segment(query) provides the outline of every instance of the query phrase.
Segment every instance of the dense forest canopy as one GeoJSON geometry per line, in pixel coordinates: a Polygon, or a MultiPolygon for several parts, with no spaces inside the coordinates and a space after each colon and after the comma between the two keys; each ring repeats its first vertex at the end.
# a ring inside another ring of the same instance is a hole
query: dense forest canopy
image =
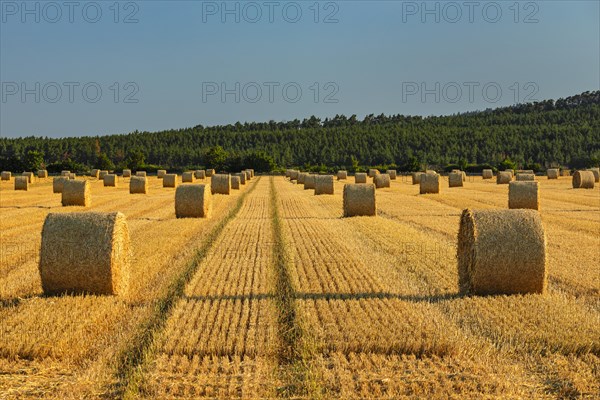
{"type": "Polygon", "coordinates": [[[80,172],[93,168],[116,170],[126,168],[151,170],[161,168],[180,170],[206,167],[232,171],[248,168],[267,171],[289,167],[298,167],[315,171],[332,171],[343,167],[353,172],[369,166],[391,167],[407,171],[419,169],[426,165],[442,168],[457,166],[469,170],[478,170],[487,165],[500,168],[510,166],[542,169],[552,165],[576,168],[597,166],[600,160],[600,91],[593,91],[555,101],[551,100],[447,116],[438,116],[368,115],[361,121],[354,115],[348,117],[340,115],[322,120],[313,116],[302,121],[251,123],[206,127],[200,125],[190,128],[157,132],[136,132],[120,135],[52,139],[45,137],[0,138],[0,170],[20,171],[46,168],[52,172],[67,169],[80,172]]]}

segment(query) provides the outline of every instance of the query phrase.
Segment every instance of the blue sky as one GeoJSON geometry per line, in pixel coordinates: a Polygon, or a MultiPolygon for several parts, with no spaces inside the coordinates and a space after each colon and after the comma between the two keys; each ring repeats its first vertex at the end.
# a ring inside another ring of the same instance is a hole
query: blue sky
{"type": "Polygon", "coordinates": [[[1,0],[0,77],[2,84],[0,119],[1,137],[38,135],[54,137],[122,133],[250,121],[289,120],[315,116],[386,114],[440,115],[501,106],[525,101],[564,97],[588,90],[600,90],[600,1],[476,2],[337,1],[331,2],[297,1],[215,2],[187,1],[87,2],[29,2],[1,0]]]}

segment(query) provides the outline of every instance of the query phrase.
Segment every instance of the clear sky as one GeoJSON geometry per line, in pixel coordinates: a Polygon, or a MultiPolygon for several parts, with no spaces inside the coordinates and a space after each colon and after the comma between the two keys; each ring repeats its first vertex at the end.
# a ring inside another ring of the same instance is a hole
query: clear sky
{"type": "Polygon", "coordinates": [[[40,135],[53,137],[123,133],[250,121],[289,120],[315,116],[390,114],[439,115],[566,96],[600,88],[600,1],[459,1],[455,2],[365,1],[280,1],[130,1],[83,1],[29,2],[1,0],[0,79],[2,84],[0,120],[1,137],[40,135]]]}

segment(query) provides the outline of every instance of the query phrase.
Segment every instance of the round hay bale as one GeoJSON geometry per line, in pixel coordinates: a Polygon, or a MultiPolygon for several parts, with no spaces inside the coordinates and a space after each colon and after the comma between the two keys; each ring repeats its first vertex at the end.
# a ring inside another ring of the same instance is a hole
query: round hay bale
{"type": "Polygon", "coordinates": [[[572,184],[573,188],[594,189],[595,179],[594,175],[592,171],[576,171],[573,176],[572,180],[572,184]]]}
{"type": "Polygon", "coordinates": [[[571,170],[565,169],[563,170],[561,170],[561,176],[571,176],[570,171],[571,170]]]}
{"type": "Polygon", "coordinates": [[[185,183],[193,183],[195,180],[194,172],[184,172],[182,175],[182,182],[185,183]]]}
{"type": "Polygon", "coordinates": [[[100,170],[98,169],[92,169],[90,172],[90,177],[98,179],[99,177],[100,170]]]}
{"type": "Polygon", "coordinates": [[[491,169],[483,169],[482,171],[482,175],[483,179],[492,179],[493,177],[493,170],[491,169]]]}
{"type": "Polygon", "coordinates": [[[203,180],[206,178],[206,172],[203,170],[196,170],[194,173],[196,179],[203,180]]]}
{"type": "Polygon", "coordinates": [[[524,173],[518,173],[516,176],[516,180],[519,181],[535,181],[535,176],[534,174],[524,173]]]}
{"type": "MultiPolygon", "coordinates": [[[[440,176],[436,173],[426,173],[421,175],[420,182],[420,194],[436,194],[440,192],[440,176]]],[[[461,178],[462,181],[462,175],[461,178]]]]}
{"type": "Polygon", "coordinates": [[[252,179],[252,176],[249,170],[245,170],[241,172],[243,173],[241,174],[245,174],[246,181],[248,181],[252,179]]]}
{"type": "Polygon", "coordinates": [[[337,173],[337,180],[346,180],[347,178],[347,171],[343,170],[339,170],[337,173]]]}
{"type": "Polygon", "coordinates": [[[509,203],[508,205],[509,209],[530,209],[539,210],[539,191],[538,182],[533,181],[515,181],[509,183],[509,203]]]}
{"type": "Polygon", "coordinates": [[[26,176],[16,176],[14,182],[14,190],[17,190],[28,191],[29,183],[29,178],[26,176]]]}
{"type": "Polygon", "coordinates": [[[1,174],[1,180],[6,181],[10,181],[12,176],[12,173],[9,171],[2,171],[1,174]]]}
{"type": "Polygon", "coordinates": [[[107,176],[109,173],[109,171],[105,170],[101,170],[99,173],[99,179],[102,179],[103,180],[105,176],[107,176]]]}
{"type": "Polygon", "coordinates": [[[319,175],[315,177],[315,195],[323,195],[325,194],[330,195],[334,195],[334,179],[333,175],[319,175]]]}
{"type": "Polygon", "coordinates": [[[463,181],[463,176],[462,172],[451,172],[448,177],[449,187],[463,187],[464,179],[463,181]]]}
{"type": "Polygon", "coordinates": [[[250,173],[251,180],[253,177],[254,179],[255,173],[254,169],[248,169],[248,170],[250,173]]]}
{"type": "Polygon", "coordinates": [[[421,178],[421,176],[425,173],[423,172],[413,172],[412,175],[412,183],[413,185],[420,184],[421,178]]]}
{"type": "Polygon", "coordinates": [[[559,169],[555,169],[555,168],[553,169],[548,169],[547,171],[547,175],[548,179],[558,179],[560,173],[559,169]]]}
{"type": "Polygon", "coordinates": [[[315,189],[316,175],[314,174],[306,174],[305,178],[304,179],[304,189],[307,190],[313,190],[315,189]]]}
{"type": "Polygon", "coordinates": [[[67,177],[60,176],[58,177],[54,177],[53,182],[53,193],[62,193],[65,181],[71,180],[67,177]]]}
{"type": "Polygon", "coordinates": [[[130,242],[128,226],[125,216],[120,212],[109,213],[88,212],[84,213],[49,213],[43,225],[39,269],[44,294],[82,293],[100,295],[125,295],[128,291],[130,272],[130,242]]]}
{"type": "Polygon", "coordinates": [[[163,179],[163,178],[167,173],[167,171],[165,170],[157,170],[157,178],[159,179],[163,179]]]}
{"type": "Polygon", "coordinates": [[[395,170],[387,170],[386,173],[387,174],[389,175],[391,180],[396,180],[397,178],[397,171],[395,170]]]}
{"type": "Polygon", "coordinates": [[[466,181],[467,177],[467,175],[465,171],[461,171],[463,182],[466,181]]]}
{"type": "Polygon", "coordinates": [[[594,175],[596,184],[597,183],[600,182],[600,168],[591,168],[587,170],[591,171],[594,175]]]}
{"type": "Polygon", "coordinates": [[[122,174],[123,178],[131,178],[132,174],[132,171],[129,169],[124,169],[122,174]]]}
{"type": "Polygon", "coordinates": [[[130,183],[129,190],[130,188],[130,194],[147,194],[148,190],[148,181],[147,177],[139,177],[135,176],[131,178],[130,183]]]}
{"type": "Polygon", "coordinates": [[[376,169],[369,169],[368,172],[368,177],[372,178],[380,174],[380,171],[376,169]]]}
{"type": "Polygon", "coordinates": [[[103,177],[104,187],[118,187],[118,176],[115,174],[108,174],[103,177]]]}
{"type": "Polygon", "coordinates": [[[74,180],[76,179],[76,173],[72,173],[69,175],[69,179],[74,180]]]}
{"type": "Polygon", "coordinates": [[[506,294],[544,293],[547,285],[546,252],[546,239],[539,212],[532,210],[475,210],[465,209],[462,214],[459,228],[457,253],[458,261],[459,287],[462,293],[482,295],[506,294]]]}
{"type": "Polygon", "coordinates": [[[146,177],[147,175],[146,171],[137,171],[136,174],[136,176],[141,177],[146,177]]]}
{"type": "Polygon", "coordinates": [[[303,185],[305,181],[305,179],[308,174],[306,173],[298,173],[297,182],[298,184],[302,184],[303,185]]]}
{"type": "Polygon", "coordinates": [[[61,171],[61,176],[68,176],[66,177],[70,176],[70,171],[66,170],[62,170],[64,171],[61,171]]]}
{"type": "Polygon", "coordinates": [[[300,171],[294,170],[290,170],[290,180],[298,180],[299,172],[300,171]]]}
{"type": "Polygon", "coordinates": [[[211,177],[215,174],[215,170],[213,169],[207,169],[205,170],[206,174],[207,177],[211,177]]]}
{"type": "MultiPolygon", "coordinates": [[[[212,210],[212,187],[210,191],[207,185],[201,184],[195,184],[191,185],[183,185],[177,188],[175,196],[175,210],[177,218],[209,218],[212,210]]],[[[210,178],[213,178],[219,175],[214,175],[210,178]]]]}
{"type": "Polygon", "coordinates": [[[496,183],[499,184],[509,184],[512,180],[512,175],[510,172],[506,171],[498,172],[498,173],[496,177],[496,183]]]}
{"type": "Polygon", "coordinates": [[[229,195],[231,188],[231,176],[228,174],[213,174],[211,177],[211,190],[212,194],[220,194],[229,195]]]}
{"type": "Polygon", "coordinates": [[[513,179],[515,175],[515,171],[511,169],[507,169],[509,170],[505,170],[504,172],[510,173],[511,179],[511,180],[513,179]]]}
{"type": "Polygon", "coordinates": [[[46,170],[38,170],[37,173],[37,177],[41,179],[47,178],[48,176],[48,171],[46,170]]]}
{"type": "Polygon", "coordinates": [[[285,172],[285,176],[286,178],[290,178],[291,169],[290,171],[290,169],[286,169],[285,172]]]}
{"type": "Polygon", "coordinates": [[[78,181],[69,179],[64,181],[63,185],[61,202],[63,206],[81,206],[86,207],[91,206],[91,193],[90,188],[89,181],[85,180],[78,181]]]}
{"type": "Polygon", "coordinates": [[[33,172],[24,172],[23,171],[22,176],[27,178],[29,184],[33,183],[34,177],[34,176],[33,172]]]}
{"type": "Polygon", "coordinates": [[[345,184],[343,192],[343,213],[344,217],[365,216],[374,216],[377,214],[376,201],[376,190],[374,184],[345,184]]]}
{"type": "Polygon", "coordinates": [[[235,175],[231,176],[231,189],[234,190],[240,190],[241,182],[241,178],[239,175],[241,174],[233,174],[235,175]]]}
{"type": "Polygon", "coordinates": [[[355,173],[355,184],[363,184],[367,183],[367,180],[368,174],[366,173],[357,172],[359,173],[355,173]]]}
{"type": "Polygon", "coordinates": [[[232,176],[234,176],[238,177],[240,179],[240,183],[241,185],[245,185],[246,183],[247,175],[245,173],[241,172],[242,173],[237,173],[232,176]]]}
{"type": "Polygon", "coordinates": [[[425,173],[428,174],[437,174],[437,171],[433,170],[426,170],[425,173]]]}
{"type": "Polygon", "coordinates": [[[373,177],[373,182],[376,188],[376,189],[381,188],[387,188],[391,187],[391,180],[390,175],[386,173],[387,174],[379,174],[373,177]]]}
{"type": "Polygon", "coordinates": [[[163,187],[166,188],[176,188],[178,185],[178,178],[177,174],[165,174],[162,179],[163,181],[163,187]]]}

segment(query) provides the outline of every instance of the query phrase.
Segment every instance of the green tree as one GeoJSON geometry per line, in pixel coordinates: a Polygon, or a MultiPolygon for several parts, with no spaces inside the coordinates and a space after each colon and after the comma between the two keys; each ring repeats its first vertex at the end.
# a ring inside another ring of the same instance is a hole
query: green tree
{"type": "Polygon", "coordinates": [[[130,151],[128,155],[126,160],[126,164],[129,169],[136,170],[140,169],[145,163],[145,154],[139,149],[135,149],[131,151],[130,151]]]}
{"type": "Polygon", "coordinates": [[[38,151],[33,151],[31,150],[27,152],[24,161],[24,166],[27,171],[36,171],[40,169],[44,169],[45,166],[44,161],[44,154],[38,151]]]}
{"type": "Polygon", "coordinates": [[[111,159],[104,153],[100,153],[97,159],[95,164],[95,168],[102,170],[112,170],[116,167],[115,166],[111,159]]]}
{"type": "Polygon", "coordinates": [[[251,168],[258,172],[271,172],[276,168],[276,164],[273,158],[264,151],[257,151],[250,154],[246,157],[245,164],[248,168],[251,168]]]}
{"type": "Polygon", "coordinates": [[[206,167],[218,170],[223,170],[226,165],[228,154],[221,146],[217,145],[207,150],[204,157],[205,161],[206,167]]]}

